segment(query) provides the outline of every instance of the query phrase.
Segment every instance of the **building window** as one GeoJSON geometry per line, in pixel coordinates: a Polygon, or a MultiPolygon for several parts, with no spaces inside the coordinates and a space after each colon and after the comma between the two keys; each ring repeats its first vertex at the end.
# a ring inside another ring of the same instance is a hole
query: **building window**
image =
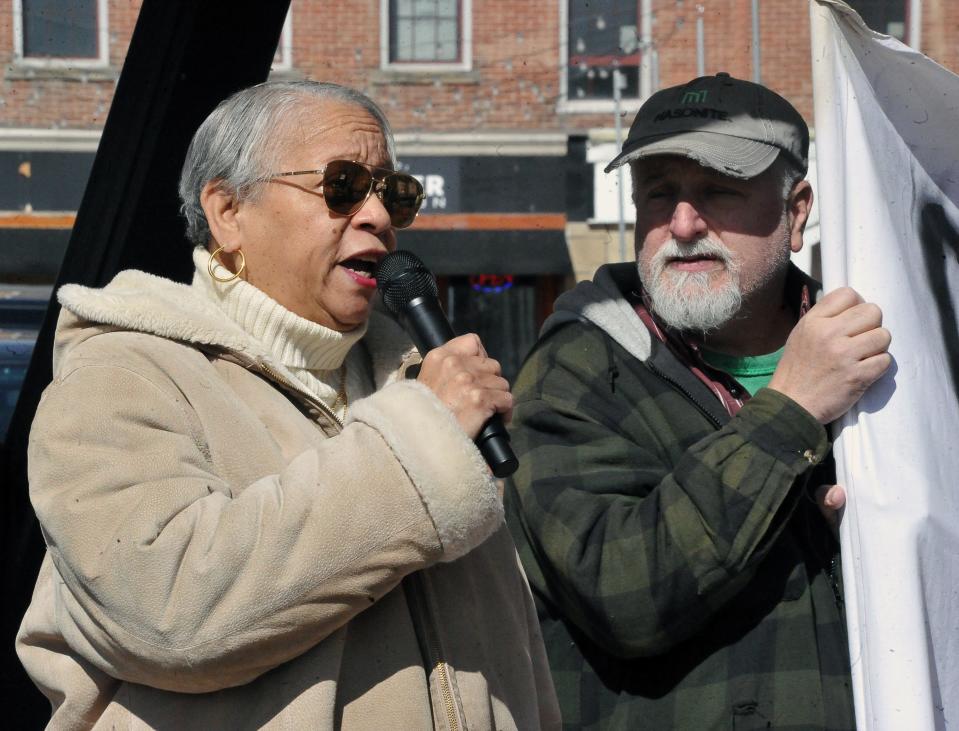
{"type": "Polygon", "coordinates": [[[868,27],[880,33],[892,36],[902,41],[907,41],[907,0],[847,0],[848,4],[858,12],[868,27]]]}
{"type": "Polygon", "coordinates": [[[568,101],[587,100],[613,100],[613,72],[617,67],[623,75],[626,84],[621,97],[634,99],[639,97],[639,68],[640,60],[638,26],[638,1],[626,2],[622,0],[567,0],[567,97],[568,101]]]}
{"type": "Polygon", "coordinates": [[[105,65],[107,61],[107,15],[106,0],[14,0],[14,34],[16,60],[21,63],[39,65],[69,65],[74,66],[105,65]]]}
{"type": "Polygon", "coordinates": [[[393,0],[390,4],[390,62],[395,63],[420,62],[459,62],[459,13],[458,0],[393,0]]]}
{"type": "Polygon", "coordinates": [[[383,26],[385,30],[383,46],[384,67],[414,70],[418,68],[427,69],[445,68],[468,69],[470,65],[470,0],[383,0],[383,26]]]}

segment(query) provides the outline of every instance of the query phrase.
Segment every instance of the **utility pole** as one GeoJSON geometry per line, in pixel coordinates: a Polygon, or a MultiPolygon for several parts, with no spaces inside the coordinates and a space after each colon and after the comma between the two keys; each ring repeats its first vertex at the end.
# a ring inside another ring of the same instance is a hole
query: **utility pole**
{"type": "Polygon", "coordinates": [[[653,19],[652,0],[642,0],[641,4],[640,27],[640,81],[639,96],[642,101],[654,92],[652,21],[653,19]]]}
{"type": "Polygon", "coordinates": [[[922,23],[922,0],[909,0],[907,5],[908,29],[908,37],[905,39],[908,45],[917,51],[921,51],[922,23]]]}
{"type": "Polygon", "coordinates": [[[760,48],[761,44],[760,37],[759,6],[759,0],[752,0],[752,33],[753,81],[756,83],[761,83],[761,61],[760,48]]]}
{"type": "Polygon", "coordinates": [[[696,30],[697,66],[697,77],[701,77],[705,76],[705,60],[704,37],[704,6],[700,4],[696,6],[697,13],[696,30]]]}
{"type": "MultiPolygon", "coordinates": [[[[626,80],[619,68],[613,68],[613,92],[615,123],[615,138],[617,151],[622,149],[622,114],[621,110],[622,90],[626,85],[626,80]]],[[[619,243],[619,261],[626,261],[625,222],[625,217],[623,188],[624,184],[623,164],[616,169],[617,175],[618,231],[619,243]]]]}

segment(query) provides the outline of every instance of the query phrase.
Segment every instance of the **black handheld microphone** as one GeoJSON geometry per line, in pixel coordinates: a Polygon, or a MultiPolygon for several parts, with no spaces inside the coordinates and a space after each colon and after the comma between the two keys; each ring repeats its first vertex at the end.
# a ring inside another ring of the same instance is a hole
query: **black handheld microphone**
{"type": "MultiPolygon", "coordinates": [[[[418,257],[408,251],[398,250],[386,256],[379,264],[376,274],[377,287],[387,308],[411,337],[419,351],[424,355],[429,351],[444,344],[456,336],[439,303],[437,285],[434,277],[418,257]]],[[[486,423],[475,441],[483,456],[495,476],[501,479],[510,475],[518,468],[518,461],[509,444],[509,436],[499,414],[494,414],[486,423]]]]}

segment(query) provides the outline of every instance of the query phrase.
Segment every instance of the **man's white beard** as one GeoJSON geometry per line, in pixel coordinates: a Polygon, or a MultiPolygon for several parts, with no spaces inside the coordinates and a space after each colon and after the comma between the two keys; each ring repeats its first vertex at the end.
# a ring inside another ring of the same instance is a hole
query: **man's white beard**
{"type": "Polygon", "coordinates": [[[639,277],[651,301],[655,314],[670,327],[683,331],[696,331],[704,333],[720,328],[731,320],[741,309],[743,300],[740,284],[739,265],[731,251],[720,242],[705,238],[693,243],[681,245],[674,239],[666,243],[647,264],[639,257],[637,263],[639,277]],[[669,258],[711,255],[721,261],[725,268],[725,281],[719,286],[710,287],[711,280],[722,273],[677,271],[666,267],[669,258]]]}

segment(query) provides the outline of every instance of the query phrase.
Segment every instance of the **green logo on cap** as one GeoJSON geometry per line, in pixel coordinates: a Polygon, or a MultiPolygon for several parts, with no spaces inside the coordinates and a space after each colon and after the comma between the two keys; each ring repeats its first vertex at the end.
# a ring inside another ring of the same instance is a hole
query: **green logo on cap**
{"type": "Polygon", "coordinates": [[[686,104],[693,103],[705,103],[707,99],[708,90],[701,90],[697,91],[689,91],[685,92],[680,103],[686,104]]]}

